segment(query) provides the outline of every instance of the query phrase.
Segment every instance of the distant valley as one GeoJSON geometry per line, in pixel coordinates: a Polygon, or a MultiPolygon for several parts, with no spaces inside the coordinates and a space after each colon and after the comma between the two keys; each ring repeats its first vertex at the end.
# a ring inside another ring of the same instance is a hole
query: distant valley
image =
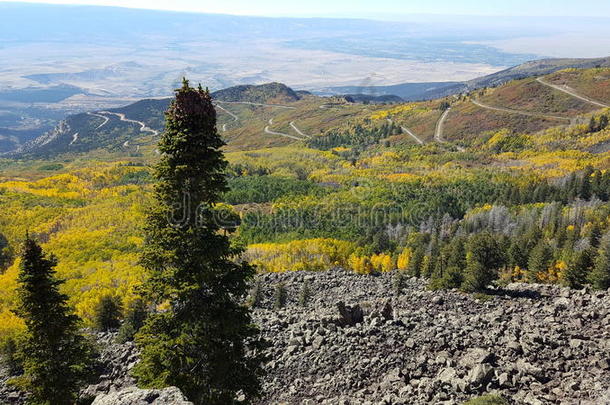
{"type": "MultiPolygon", "coordinates": [[[[593,35],[604,22],[557,19],[534,27],[518,19],[463,18],[458,21],[440,17],[414,16],[402,21],[272,18],[180,13],[101,7],[0,3],[4,23],[0,27],[0,62],[0,77],[0,153],[14,149],[54,128],[65,117],[79,113],[117,108],[142,100],[168,97],[184,75],[214,91],[240,85],[257,85],[273,82],[284,83],[296,90],[304,90],[320,96],[347,95],[355,102],[387,103],[405,101],[430,100],[464,92],[483,86],[492,86],[533,73],[547,74],[554,70],[536,67],[520,73],[503,70],[527,61],[540,59],[544,54],[537,51],[514,53],[493,46],[494,42],[516,40],[525,37],[547,37],[562,32],[578,32],[585,28],[593,35]],[[476,82],[478,77],[490,77],[490,82],[476,82]]],[[[551,65],[591,67],[580,61],[552,61],[551,65]]]]}

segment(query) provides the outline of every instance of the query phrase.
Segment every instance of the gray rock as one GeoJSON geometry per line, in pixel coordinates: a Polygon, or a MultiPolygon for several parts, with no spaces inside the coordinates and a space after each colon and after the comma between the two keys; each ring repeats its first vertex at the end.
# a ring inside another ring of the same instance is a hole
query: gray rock
{"type": "Polygon", "coordinates": [[[177,387],[169,387],[162,390],[145,390],[134,387],[130,387],[120,391],[100,395],[93,401],[92,405],[193,405],[193,403],[188,401],[177,387]]]}
{"type": "Polygon", "coordinates": [[[460,365],[466,368],[471,368],[477,365],[492,362],[493,356],[488,350],[480,348],[471,348],[473,349],[468,349],[459,362],[460,365]]]}
{"type": "Polygon", "coordinates": [[[449,367],[442,370],[438,377],[438,380],[442,383],[451,385],[457,377],[457,372],[454,368],[450,367],[449,367]]]}
{"type": "Polygon", "coordinates": [[[363,309],[358,305],[351,307],[346,305],[342,302],[338,302],[337,305],[340,317],[337,321],[337,325],[342,327],[353,326],[359,323],[362,323],[364,319],[363,309]]]}
{"type": "Polygon", "coordinates": [[[512,384],[510,384],[511,381],[509,376],[508,373],[504,372],[505,373],[501,373],[498,377],[498,383],[500,386],[501,387],[508,387],[512,384]]]}
{"type": "Polygon", "coordinates": [[[491,365],[487,364],[478,364],[470,371],[467,377],[468,382],[473,385],[486,385],[490,381],[493,376],[494,369],[491,365]]]}

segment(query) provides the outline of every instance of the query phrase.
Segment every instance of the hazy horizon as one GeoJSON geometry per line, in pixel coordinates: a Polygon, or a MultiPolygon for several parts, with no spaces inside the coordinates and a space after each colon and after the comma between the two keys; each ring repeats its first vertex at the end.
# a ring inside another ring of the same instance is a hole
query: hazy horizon
{"type": "Polygon", "coordinates": [[[10,3],[88,6],[100,6],[149,10],[170,11],[203,14],[218,14],[265,17],[348,18],[399,21],[419,15],[442,16],[505,17],[531,17],[610,18],[610,3],[602,4],[596,0],[585,0],[577,3],[567,0],[534,2],[523,0],[518,0],[508,3],[491,3],[481,0],[469,0],[457,2],[447,0],[402,2],[398,0],[381,0],[376,2],[339,0],[331,1],[315,0],[307,2],[306,6],[275,0],[268,0],[253,2],[238,0],[223,3],[208,1],[186,0],[177,0],[170,3],[158,0],[36,0],[14,1],[0,0],[0,3],[10,3]],[[312,8],[318,11],[311,12],[312,8]]]}

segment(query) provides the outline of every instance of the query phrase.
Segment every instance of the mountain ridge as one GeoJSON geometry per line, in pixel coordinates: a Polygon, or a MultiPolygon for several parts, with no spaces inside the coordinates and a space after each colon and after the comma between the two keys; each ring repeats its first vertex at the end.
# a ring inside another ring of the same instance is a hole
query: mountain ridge
{"type": "Polygon", "coordinates": [[[489,75],[462,82],[438,82],[408,83],[386,86],[349,86],[331,87],[324,90],[332,93],[355,92],[359,91],[364,93],[378,96],[387,95],[392,95],[400,97],[406,101],[422,101],[445,97],[486,87],[495,87],[512,80],[522,79],[527,77],[550,74],[566,68],[579,68],[583,69],[597,67],[610,67],[610,57],[603,57],[599,58],[584,58],[580,59],[562,58],[550,58],[535,60],[511,67],[489,75]]]}

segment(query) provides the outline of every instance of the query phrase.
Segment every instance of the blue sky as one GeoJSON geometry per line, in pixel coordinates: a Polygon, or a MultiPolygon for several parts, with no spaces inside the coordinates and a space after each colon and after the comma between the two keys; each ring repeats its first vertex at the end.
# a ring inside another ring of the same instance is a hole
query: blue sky
{"type": "Polygon", "coordinates": [[[40,0],[27,2],[41,3],[102,5],[199,12],[275,16],[316,16],[390,18],[415,13],[452,15],[456,14],[467,15],[535,16],[583,16],[610,17],[610,1],[606,0],[306,0],[300,1],[288,0],[136,0],[40,0]]]}

